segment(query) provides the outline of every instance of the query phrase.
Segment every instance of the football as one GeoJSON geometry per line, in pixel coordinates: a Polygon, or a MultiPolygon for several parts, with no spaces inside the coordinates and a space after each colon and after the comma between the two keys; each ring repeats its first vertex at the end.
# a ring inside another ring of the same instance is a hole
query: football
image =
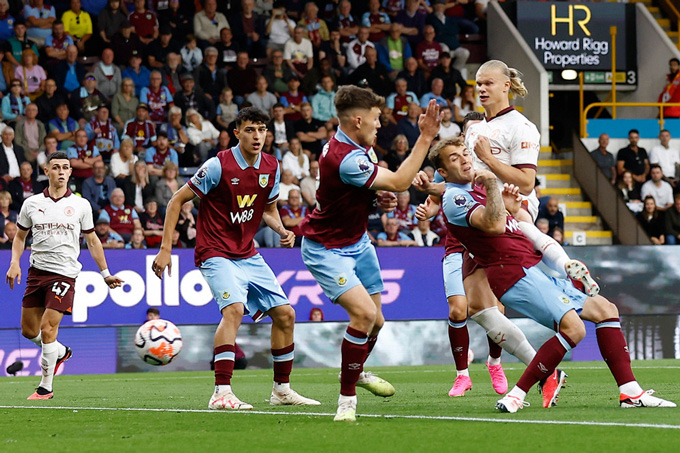
{"type": "Polygon", "coordinates": [[[155,319],[147,322],[140,327],[136,333],[134,343],[138,354],[142,360],[149,364],[157,366],[167,365],[180,353],[183,343],[180,331],[172,322],[159,319],[155,319]]]}
{"type": "Polygon", "coordinates": [[[474,359],[474,353],[472,349],[469,349],[468,352],[468,364],[472,363],[474,359]]]}

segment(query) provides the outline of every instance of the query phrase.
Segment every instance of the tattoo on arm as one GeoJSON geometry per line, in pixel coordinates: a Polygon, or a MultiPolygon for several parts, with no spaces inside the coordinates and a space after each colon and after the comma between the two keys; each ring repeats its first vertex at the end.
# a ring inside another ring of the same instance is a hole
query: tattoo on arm
{"type": "Polygon", "coordinates": [[[487,193],[487,201],[486,208],[484,212],[488,219],[494,223],[502,219],[505,215],[505,207],[495,179],[489,179],[484,181],[484,185],[487,193]]]}

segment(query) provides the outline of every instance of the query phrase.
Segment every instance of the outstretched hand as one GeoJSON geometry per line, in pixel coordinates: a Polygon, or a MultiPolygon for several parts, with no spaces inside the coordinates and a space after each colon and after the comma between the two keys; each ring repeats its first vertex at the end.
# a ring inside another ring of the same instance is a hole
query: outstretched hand
{"type": "Polygon", "coordinates": [[[113,289],[114,288],[121,287],[124,282],[123,280],[118,277],[114,275],[105,278],[105,281],[108,286],[113,289]]]}
{"type": "Polygon", "coordinates": [[[522,197],[518,187],[512,184],[505,183],[502,193],[502,197],[506,210],[514,217],[519,210],[521,206],[522,197]]]}
{"type": "Polygon", "coordinates": [[[418,121],[418,125],[422,136],[431,140],[435,138],[439,132],[440,124],[439,111],[440,107],[434,99],[429,102],[425,112],[426,113],[421,114],[418,121]]]}

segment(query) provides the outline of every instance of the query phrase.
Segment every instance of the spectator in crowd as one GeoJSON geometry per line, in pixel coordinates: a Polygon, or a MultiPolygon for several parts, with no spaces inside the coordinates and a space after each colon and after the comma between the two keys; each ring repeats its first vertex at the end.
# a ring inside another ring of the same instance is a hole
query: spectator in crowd
{"type": "Polygon", "coordinates": [[[84,129],[78,129],[75,133],[75,141],[74,145],[68,148],[67,153],[73,171],[71,177],[75,182],[77,188],[80,188],[83,181],[93,175],[93,167],[96,162],[103,162],[102,157],[98,149],[94,144],[88,140],[87,133],[84,129]]]}
{"type": "Polygon", "coordinates": [[[167,116],[167,112],[170,107],[174,105],[174,100],[172,95],[167,87],[162,85],[162,75],[160,71],[156,70],[151,72],[149,80],[149,86],[142,89],[140,96],[140,102],[148,105],[150,110],[149,118],[157,128],[160,123],[165,123],[167,116]]]}
{"type": "Polygon", "coordinates": [[[45,44],[45,39],[52,35],[52,25],[56,19],[56,12],[53,6],[45,5],[43,0],[34,0],[25,4],[23,12],[27,27],[26,35],[41,47],[45,44]]]}
{"type": "Polygon", "coordinates": [[[134,228],[133,232],[129,242],[125,245],[125,249],[147,249],[147,245],[144,239],[144,233],[143,229],[139,228],[134,228]]]}
{"type": "Polygon", "coordinates": [[[61,93],[57,91],[57,85],[54,79],[47,79],[45,83],[45,91],[41,96],[36,99],[35,103],[38,109],[38,119],[45,124],[56,116],[56,109],[58,105],[65,102],[65,100],[61,93]]]}
{"type": "MultiPolygon", "coordinates": [[[[118,152],[111,155],[110,164],[110,173],[116,182],[116,186],[125,190],[126,186],[130,180],[134,170],[134,166],[139,157],[133,154],[133,142],[129,138],[120,143],[118,152]]],[[[126,192],[126,199],[132,199],[127,197],[128,195],[126,192]]]]}
{"type": "Polygon", "coordinates": [[[299,138],[292,138],[290,141],[290,148],[284,155],[282,161],[282,169],[291,171],[292,172],[295,184],[299,184],[301,180],[309,175],[310,161],[308,156],[303,151],[299,138]]]}
{"type": "MultiPolygon", "coordinates": [[[[264,143],[262,148],[262,152],[270,155],[274,157],[281,163],[282,161],[282,156],[281,149],[275,145],[274,140],[274,135],[271,130],[267,130],[264,143]]],[[[220,132],[220,138],[224,137],[228,137],[228,133],[225,131],[220,132]]]]}
{"type": "Polygon", "coordinates": [[[609,134],[604,133],[599,136],[598,141],[599,147],[590,153],[593,158],[606,177],[609,179],[612,184],[616,184],[617,174],[616,167],[616,163],[613,155],[606,150],[609,144],[609,134]]]}
{"type": "Polygon", "coordinates": [[[157,69],[161,69],[167,61],[167,56],[171,53],[180,53],[181,47],[173,38],[171,25],[167,24],[160,27],[160,33],[159,37],[150,43],[147,49],[147,58],[149,67],[157,69]]]}
{"type": "Polygon", "coordinates": [[[74,143],[76,132],[79,128],[78,124],[74,119],[69,116],[70,112],[68,106],[64,101],[56,107],[56,116],[48,122],[48,135],[57,139],[59,149],[64,151],[71,147],[74,143]]]}
{"type": "Polygon", "coordinates": [[[555,241],[559,244],[563,246],[566,245],[570,245],[564,241],[564,232],[561,228],[557,227],[555,227],[551,235],[555,241]]]}
{"type": "Polygon", "coordinates": [[[383,219],[385,224],[385,228],[387,232],[387,221],[392,218],[396,218],[399,226],[399,231],[408,234],[417,226],[417,219],[415,215],[416,211],[416,206],[410,203],[410,195],[409,191],[404,191],[397,194],[397,206],[392,212],[386,213],[383,219]]]}
{"type": "MultiPolygon", "coordinates": [[[[155,182],[157,177],[163,177],[163,170],[168,162],[174,163],[178,167],[178,156],[174,149],[170,148],[167,134],[158,131],[155,147],[150,147],[146,150],[145,157],[148,173],[152,177],[152,182],[155,182]]],[[[165,204],[158,200],[162,207],[165,204]]]]}
{"type": "Polygon", "coordinates": [[[411,57],[406,60],[405,69],[398,74],[398,78],[403,78],[407,83],[407,90],[414,93],[418,97],[422,96],[427,90],[427,82],[423,71],[418,66],[418,62],[415,57],[411,57]]]}
{"type": "Polygon", "coordinates": [[[389,95],[390,79],[389,74],[384,65],[378,61],[377,52],[374,47],[367,47],[365,50],[365,60],[348,78],[348,83],[360,86],[364,84],[372,89],[376,93],[382,96],[389,95]]]}
{"type": "Polygon", "coordinates": [[[2,116],[5,121],[10,125],[14,125],[18,121],[23,119],[26,107],[31,103],[30,99],[26,96],[22,94],[22,86],[20,81],[16,79],[11,79],[9,93],[2,98],[1,106],[2,116]]]}
{"type": "Polygon", "coordinates": [[[348,0],[340,0],[336,9],[336,15],[334,24],[334,28],[340,32],[342,42],[349,42],[357,37],[359,27],[357,22],[351,14],[352,3],[348,0]]]}
{"type": "Polygon", "coordinates": [[[639,133],[636,129],[631,129],[628,134],[629,144],[628,146],[619,150],[617,156],[617,171],[620,176],[626,170],[631,171],[635,181],[642,185],[646,181],[650,171],[650,165],[647,152],[644,148],[638,147],[639,133]]]}
{"type": "Polygon", "coordinates": [[[319,60],[318,64],[316,65],[309,71],[307,73],[302,81],[302,91],[311,95],[315,94],[322,89],[321,80],[324,77],[329,76],[335,85],[337,84],[338,76],[332,67],[331,62],[327,57],[319,60]]]}
{"type": "Polygon", "coordinates": [[[43,94],[47,77],[45,71],[38,63],[38,58],[36,53],[31,49],[26,49],[22,52],[21,65],[15,68],[14,78],[20,81],[23,89],[23,94],[33,101],[43,94]]]}
{"type": "MultiPolygon", "coordinates": [[[[218,124],[218,128],[221,130],[226,130],[230,123],[234,122],[238,113],[238,107],[234,101],[233,92],[231,88],[227,87],[222,90],[220,95],[219,102],[216,113],[216,120],[218,124]]],[[[275,103],[273,107],[277,105],[275,103]]]]}
{"type": "Polygon", "coordinates": [[[316,205],[316,194],[319,184],[319,162],[315,160],[309,163],[309,174],[300,181],[300,187],[301,195],[306,205],[312,210],[316,205]]]}
{"type": "Polygon", "coordinates": [[[419,68],[424,71],[426,78],[429,78],[431,73],[437,66],[439,64],[440,56],[444,51],[440,43],[435,40],[435,33],[434,29],[431,25],[427,25],[423,30],[423,40],[418,43],[415,49],[415,56],[418,62],[419,68]]]}
{"type": "Polygon", "coordinates": [[[152,41],[158,37],[159,33],[159,26],[156,15],[151,11],[146,10],[146,0],[134,0],[134,11],[127,18],[134,28],[142,43],[148,46],[152,41]]]}
{"type": "Polygon", "coordinates": [[[283,104],[277,102],[272,109],[272,119],[268,125],[268,130],[274,134],[274,143],[277,147],[286,149],[289,147],[289,143],[292,138],[296,137],[296,133],[292,122],[284,119],[285,112],[286,110],[283,104]]]}
{"type": "Polygon", "coordinates": [[[138,51],[133,50],[129,59],[129,66],[123,70],[121,74],[123,78],[129,78],[134,82],[135,92],[135,96],[140,97],[142,89],[149,86],[150,82],[150,76],[151,74],[149,69],[142,65],[142,53],[138,51]]]}
{"type": "Polygon", "coordinates": [[[100,37],[103,42],[110,44],[115,34],[120,30],[123,23],[127,21],[127,18],[121,8],[121,0],[108,0],[106,7],[102,9],[98,15],[97,21],[100,37]]]}
{"type": "Polygon", "coordinates": [[[181,121],[182,117],[182,109],[176,106],[170,108],[168,115],[168,122],[164,123],[159,126],[158,131],[166,133],[169,141],[169,146],[177,152],[180,163],[186,162],[188,164],[193,164],[193,158],[189,159],[189,153],[185,153],[186,146],[189,142],[189,139],[186,133],[186,130],[181,121]]]}
{"type": "Polygon", "coordinates": [[[426,24],[426,13],[420,10],[420,0],[406,0],[404,8],[400,10],[394,18],[393,21],[399,23],[403,26],[402,32],[407,38],[412,48],[416,46],[420,40],[420,34],[426,24]]]}
{"type": "Polygon", "coordinates": [[[177,91],[181,90],[181,78],[186,72],[181,64],[181,56],[175,52],[168,53],[166,61],[161,70],[163,78],[163,85],[167,86],[171,94],[175,97],[177,91]]]}
{"type": "Polygon", "coordinates": [[[14,77],[15,70],[20,64],[23,50],[31,49],[38,55],[38,49],[35,43],[26,37],[26,26],[23,18],[17,18],[14,22],[13,30],[15,34],[2,44],[2,50],[4,54],[3,71],[4,77],[7,82],[14,77]]]}
{"type": "Polygon", "coordinates": [[[397,123],[402,119],[408,116],[409,105],[414,102],[419,104],[418,96],[414,93],[408,90],[407,80],[401,78],[395,79],[395,91],[386,98],[386,105],[390,110],[392,116],[395,123],[397,123]]]}
{"type": "Polygon", "coordinates": [[[398,76],[399,72],[404,70],[406,61],[412,57],[412,50],[407,38],[402,35],[402,24],[394,22],[388,25],[389,34],[380,40],[376,48],[379,60],[386,68],[390,74],[390,78],[394,79],[398,76]]]}
{"type": "Polygon", "coordinates": [[[167,9],[159,11],[158,12],[159,25],[168,24],[173,28],[173,37],[178,40],[182,39],[193,31],[193,17],[195,13],[195,4],[192,2],[180,2],[180,0],[169,0],[167,9]]]}
{"type": "Polygon", "coordinates": [[[549,235],[550,231],[550,222],[545,218],[541,217],[536,220],[536,225],[539,230],[540,231],[544,234],[549,235]]]}
{"type": "Polygon", "coordinates": [[[337,77],[341,76],[347,73],[348,70],[347,65],[347,59],[344,51],[344,47],[340,39],[340,33],[337,29],[330,32],[330,39],[327,41],[323,41],[319,49],[319,60],[328,59],[330,62],[333,70],[337,77]]]}
{"type": "Polygon", "coordinates": [[[17,121],[15,133],[15,142],[25,150],[25,157],[31,164],[35,163],[39,152],[43,149],[44,143],[44,139],[46,136],[46,130],[44,125],[41,121],[37,119],[38,109],[35,104],[30,104],[26,107],[24,120],[17,121]]]}
{"type": "Polygon", "coordinates": [[[194,156],[197,160],[196,163],[202,163],[207,160],[209,151],[217,144],[217,139],[219,136],[219,131],[214,127],[212,123],[206,120],[194,109],[187,110],[187,135],[190,144],[194,146],[194,156]]]}
{"type": "Polygon", "coordinates": [[[385,231],[377,234],[377,245],[381,247],[392,247],[396,246],[400,247],[417,246],[417,242],[409,237],[406,233],[399,231],[399,223],[397,219],[393,217],[386,219],[385,226],[385,231]]]}
{"type": "Polygon", "coordinates": [[[237,59],[238,53],[243,51],[247,53],[245,47],[240,46],[240,41],[234,40],[234,36],[232,30],[228,28],[223,28],[220,32],[220,41],[215,45],[218,55],[217,63],[218,67],[230,70],[237,64],[237,59]]]}
{"type": "Polygon", "coordinates": [[[418,126],[418,121],[419,117],[422,112],[420,105],[414,102],[409,105],[407,117],[400,120],[398,124],[399,133],[405,135],[408,141],[409,148],[412,148],[420,134],[418,126]]]}
{"type": "Polygon", "coordinates": [[[278,201],[278,206],[285,206],[288,202],[289,192],[294,189],[299,191],[301,189],[295,183],[293,173],[289,170],[284,169],[281,172],[280,189],[278,201]]]}
{"type": "Polygon", "coordinates": [[[149,113],[149,108],[146,104],[140,103],[136,106],[135,117],[127,121],[123,128],[123,132],[121,139],[129,138],[133,140],[135,144],[135,152],[139,154],[148,148],[153,147],[157,139],[155,125],[148,119],[149,113]]]}
{"type": "Polygon", "coordinates": [[[91,121],[86,124],[85,129],[89,140],[94,142],[103,158],[104,162],[108,163],[114,154],[117,154],[120,147],[120,142],[117,131],[112,122],[109,115],[109,109],[107,105],[100,105],[96,114],[92,117],[91,121]]]}
{"type": "Polygon", "coordinates": [[[288,91],[281,94],[279,100],[286,110],[286,113],[284,117],[286,121],[298,121],[301,117],[301,105],[309,101],[303,92],[299,91],[300,80],[297,74],[291,74],[287,82],[288,87],[288,91]]]}
{"type": "Polygon", "coordinates": [[[39,183],[36,178],[32,166],[30,162],[25,161],[20,164],[20,176],[14,179],[9,182],[7,190],[11,194],[12,202],[9,208],[14,211],[19,212],[25,199],[35,194],[41,193],[44,188],[43,184],[39,183]]]}
{"type": "Polygon", "coordinates": [[[25,160],[25,153],[24,149],[14,143],[14,139],[15,135],[14,130],[10,127],[6,127],[0,135],[2,143],[3,152],[0,152],[0,178],[3,178],[6,183],[9,183],[12,179],[20,177],[20,166],[25,160]]]}
{"type": "Polygon", "coordinates": [[[363,14],[361,24],[369,29],[369,40],[375,43],[377,43],[381,41],[391,29],[391,21],[389,15],[380,11],[381,5],[379,0],[369,0],[368,7],[368,11],[363,14]]]}
{"type": "Polygon", "coordinates": [[[180,54],[183,62],[184,69],[189,72],[193,72],[203,61],[203,52],[198,46],[196,37],[192,34],[188,34],[186,37],[186,41],[184,45],[180,50],[180,54]]]}
{"type": "Polygon", "coordinates": [[[333,78],[329,75],[325,75],[321,80],[322,89],[317,92],[311,99],[311,103],[313,111],[313,118],[317,120],[325,122],[328,130],[339,125],[335,107],[334,100],[336,92],[334,88],[333,78]]]}
{"type": "Polygon", "coordinates": [[[301,119],[293,123],[297,138],[301,141],[303,149],[310,151],[316,160],[321,153],[323,142],[327,137],[327,130],[323,122],[313,118],[313,111],[312,107],[308,102],[303,102],[300,107],[301,119]]]}
{"type": "MultiPolygon", "coordinates": [[[[318,13],[319,9],[314,2],[309,1],[305,4],[303,17],[298,22],[298,27],[302,27],[302,34],[301,36],[310,41],[315,49],[319,49],[323,41],[329,41],[329,30],[326,22],[318,17],[318,13]]],[[[297,30],[294,30],[294,38],[299,45],[299,43],[296,37],[295,38],[297,30]]],[[[289,4],[288,10],[291,9],[289,4]]]]}
{"type": "Polygon", "coordinates": [[[136,210],[129,205],[125,204],[125,198],[124,191],[119,188],[115,188],[110,195],[110,203],[103,208],[99,215],[99,219],[105,219],[109,221],[110,228],[121,236],[125,242],[129,241],[132,235],[133,230],[137,228],[141,228],[141,224],[136,210]]]}
{"type": "MultiPolygon", "coordinates": [[[[190,109],[196,110],[204,116],[210,118],[212,114],[214,107],[213,101],[204,93],[200,86],[196,87],[194,76],[190,73],[187,73],[182,76],[182,90],[175,95],[175,103],[181,110],[184,115],[190,109]]],[[[187,120],[183,116],[182,121],[187,120]]]]}
{"type": "MultiPolygon", "coordinates": [[[[667,80],[664,89],[659,96],[658,102],[667,103],[680,103],[680,90],[678,90],[678,85],[680,85],[680,60],[674,57],[669,60],[669,74],[667,74],[667,80]]],[[[664,118],[676,118],[680,117],[680,107],[665,107],[663,110],[663,114],[664,118]]]]}
{"type": "Polygon", "coordinates": [[[135,118],[137,107],[139,103],[139,100],[135,94],[135,88],[133,80],[129,78],[123,78],[120,89],[113,97],[112,102],[111,114],[116,128],[119,135],[124,133],[125,124],[129,121],[135,118]]]}
{"type": "MultiPolygon", "coordinates": [[[[249,57],[246,52],[239,52],[237,56],[237,65],[227,73],[227,79],[228,85],[232,88],[237,105],[240,105],[250,93],[256,91],[256,82],[258,75],[254,68],[251,66],[249,57]]],[[[214,97],[218,99],[221,88],[214,97]]]]}
{"type": "MultiPolygon", "coordinates": [[[[155,200],[164,208],[170,200],[172,196],[182,185],[184,183],[178,174],[178,166],[171,161],[167,161],[163,166],[161,172],[161,177],[155,185],[155,200]]],[[[164,212],[165,208],[160,210],[164,212]]]]}
{"type": "Polygon", "coordinates": [[[318,307],[314,307],[310,310],[309,321],[316,322],[322,322],[324,319],[324,315],[322,309],[318,307]]]}
{"type": "Polygon", "coordinates": [[[80,127],[84,128],[87,123],[94,117],[99,106],[107,104],[107,99],[97,88],[97,83],[94,73],[88,71],[83,81],[82,86],[79,90],[75,90],[70,96],[71,110],[75,119],[78,120],[80,127]]]}
{"type": "MultiPolygon", "coordinates": [[[[11,250],[13,246],[13,242],[17,232],[18,227],[16,223],[12,222],[7,222],[4,227],[4,234],[6,238],[7,238],[5,242],[0,243],[0,249],[11,250]]],[[[2,239],[5,240],[4,236],[2,239]]]]}
{"type": "Polygon", "coordinates": [[[13,24],[15,23],[15,19],[9,11],[9,4],[8,0],[0,0],[0,41],[4,42],[14,36],[14,29],[13,24]]]}
{"type": "Polygon", "coordinates": [[[304,28],[299,25],[294,28],[293,37],[286,42],[284,46],[283,55],[284,61],[290,69],[293,74],[302,79],[305,75],[314,65],[314,55],[313,44],[309,39],[304,37],[304,28]]]}
{"type": "Polygon", "coordinates": [[[651,179],[643,184],[641,188],[641,195],[644,201],[648,195],[654,198],[657,210],[662,212],[665,211],[673,205],[673,190],[670,184],[663,180],[663,173],[661,167],[657,164],[652,164],[650,167],[650,171],[651,179]]]}
{"type": "Polygon", "coordinates": [[[379,118],[381,126],[378,130],[376,141],[373,147],[377,154],[379,159],[383,159],[388,153],[391,148],[394,139],[399,133],[398,127],[392,115],[392,110],[385,106],[381,110],[381,114],[379,118]]]}
{"type": "Polygon", "coordinates": [[[58,62],[66,59],[66,51],[69,45],[75,45],[73,39],[65,32],[63,23],[59,20],[55,20],[52,25],[52,34],[45,39],[45,53],[48,58],[45,67],[50,68],[54,67],[58,62]]]}
{"type": "Polygon", "coordinates": [[[347,55],[347,62],[350,72],[355,70],[366,61],[366,51],[368,47],[375,49],[375,43],[368,40],[369,36],[369,29],[365,26],[360,27],[356,38],[349,42],[346,49],[347,55]]]}
{"type": "Polygon", "coordinates": [[[310,213],[307,207],[301,203],[301,194],[299,190],[294,189],[289,192],[288,199],[288,203],[280,208],[280,214],[283,225],[289,230],[295,233],[296,238],[295,243],[295,247],[300,247],[303,235],[299,225],[310,213]]]}
{"type": "Polygon", "coordinates": [[[467,34],[475,34],[479,33],[479,28],[470,21],[464,20],[467,26],[465,30],[461,30],[460,23],[460,18],[446,16],[445,11],[447,6],[445,0],[433,0],[432,3],[433,12],[427,16],[426,22],[433,26],[438,41],[446,45],[454,59],[454,68],[462,72],[470,55],[470,51],[461,46],[458,37],[461,32],[467,34]]]}
{"type": "MultiPolygon", "coordinates": [[[[73,39],[80,53],[86,53],[86,46],[92,36],[93,30],[93,26],[91,18],[89,14],[81,9],[81,4],[80,0],[70,0],[70,9],[63,13],[61,20],[64,24],[65,32],[69,34],[73,39]]],[[[90,44],[88,44],[87,49],[90,50],[90,44]]]]}
{"type": "Polygon", "coordinates": [[[275,95],[268,91],[268,85],[266,77],[262,76],[258,76],[256,80],[256,90],[245,98],[254,106],[267,115],[271,115],[271,108],[279,101],[275,95]]]}
{"type": "Polygon", "coordinates": [[[451,102],[443,97],[444,84],[442,80],[443,79],[435,78],[431,82],[431,91],[423,95],[420,100],[420,104],[421,108],[426,108],[430,100],[434,99],[440,107],[451,106],[451,102]]]}
{"type": "Polygon", "coordinates": [[[265,32],[269,39],[267,45],[267,53],[270,58],[273,51],[278,51],[283,52],[285,44],[293,35],[295,26],[295,22],[288,17],[286,10],[286,1],[276,1],[269,19],[266,24],[266,28],[265,32]]]}
{"type": "Polygon", "coordinates": [[[114,63],[114,51],[110,48],[105,48],[102,52],[102,56],[100,61],[94,65],[93,73],[97,83],[97,89],[106,97],[107,103],[110,103],[113,97],[118,91],[122,82],[122,74],[119,68],[114,63]]]}
{"type": "Polygon", "coordinates": [[[104,249],[121,249],[125,247],[125,243],[123,237],[110,229],[109,221],[105,218],[99,218],[96,222],[95,231],[104,249]]]}
{"type": "Polygon", "coordinates": [[[677,245],[680,241],[680,194],[674,194],[674,204],[664,213],[665,221],[665,243],[669,245],[677,245]]]}
{"type": "Polygon", "coordinates": [[[106,167],[100,159],[93,164],[93,175],[84,181],[82,187],[82,194],[84,198],[88,200],[92,208],[95,217],[98,217],[100,211],[109,203],[109,199],[116,187],[114,179],[106,175],[106,167]]]}
{"type": "MultiPolygon", "coordinates": [[[[452,111],[450,106],[446,105],[441,107],[440,112],[440,116],[441,120],[439,132],[439,139],[442,140],[460,135],[461,131],[460,126],[456,123],[452,121],[452,111]]],[[[435,80],[441,80],[439,79],[433,79],[433,85],[435,80]]]]}
{"type": "Polygon", "coordinates": [[[147,246],[150,248],[159,248],[162,241],[164,218],[158,211],[158,205],[155,199],[150,199],[144,204],[145,210],[139,214],[144,236],[147,246]]]}
{"type": "Polygon", "coordinates": [[[137,212],[143,212],[144,210],[145,203],[152,199],[155,193],[155,188],[150,182],[147,164],[142,160],[138,160],[135,164],[133,173],[130,181],[126,186],[125,190],[126,194],[126,199],[132,201],[137,212]]]}
{"type": "Polygon", "coordinates": [[[265,18],[254,11],[255,0],[241,0],[241,12],[232,15],[230,23],[234,36],[238,37],[239,47],[250,55],[256,58],[266,56],[266,29],[265,18]]]}
{"type": "Polygon", "coordinates": [[[190,248],[195,247],[196,239],[196,217],[193,212],[194,207],[192,202],[188,201],[182,205],[179,215],[176,229],[180,234],[180,240],[185,247],[190,248]]]}
{"type": "Polygon", "coordinates": [[[114,61],[118,66],[128,65],[131,58],[135,52],[141,56],[143,53],[146,47],[141,41],[138,35],[134,32],[134,28],[127,19],[126,19],[121,26],[118,33],[114,35],[111,41],[111,48],[113,49],[115,57],[114,61]]]}
{"type": "Polygon", "coordinates": [[[558,199],[554,197],[550,197],[547,202],[539,210],[538,217],[547,219],[549,223],[549,231],[551,234],[553,230],[556,226],[564,230],[564,217],[563,213],[559,209],[559,203],[558,199]]]}
{"type": "Polygon", "coordinates": [[[406,135],[402,134],[398,134],[393,140],[390,148],[388,154],[384,156],[384,160],[387,164],[389,169],[395,173],[403,161],[407,158],[410,153],[410,146],[406,135]]]}
{"type": "Polygon", "coordinates": [[[665,242],[665,230],[664,217],[663,213],[658,210],[653,196],[649,195],[644,198],[644,208],[636,217],[654,245],[663,245],[665,242]]]}
{"type": "Polygon", "coordinates": [[[678,166],[680,166],[680,151],[676,148],[672,148],[670,145],[671,135],[669,131],[665,129],[660,131],[659,136],[660,144],[651,148],[649,154],[649,160],[650,164],[659,164],[664,175],[664,179],[674,187],[676,187],[678,180],[678,166]]]}
{"type": "Polygon", "coordinates": [[[4,228],[8,222],[17,223],[18,212],[11,209],[10,207],[12,203],[12,198],[9,192],[5,191],[0,191],[0,242],[4,242],[6,240],[4,237],[4,228]]]}
{"type": "Polygon", "coordinates": [[[620,178],[617,186],[621,194],[629,209],[635,213],[642,211],[643,207],[642,199],[640,191],[640,185],[634,180],[631,171],[624,171],[620,178]]]}
{"type": "Polygon", "coordinates": [[[410,233],[417,246],[426,246],[428,247],[438,245],[440,241],[440,237],[430,229],[431,220],[428,219],[424,220],[418,220],[417,227],[410,233]]]}
{"type": "Polygon", "coordinates": [[[200,47],[204,48],[208,46],[214,45],[220,40],[219,31],[224,28],[231,28],[225,15],[217,11],[217,0],[205,0],[203,10],[194,15],[193,23],[194,25],[194,32],[199,41],[200,47]]]}
{"type": "Polygon", "coordinates": [[[283,55],[283,51],[279,50],[273,50],[268,63],[264,69],[263,74],[267,79],[268,84],[270,91],[279,94],[286,92],[288,90],[288,86],[286,82],[290,78],[292,71],[288,65],[284,64],[283,55]]]}
{"type": "MultiPolygon", "coordinates": [[[[435,78],[440,78],[444,83],[443,96],[448,100],[453,100],[457,99],[457,87],[460,88],[460,93],[469,96],[464,90],[472,88],[471,94],[472,104],[470,107],[474,111],[474,87],[468,86],[466,80],[458,70],[452,67],[452,60],[449,52],[442,52],[439,59],[439,63],[432,71],[430,77],[430,82],[435,78]]],[[[461,119],[460,123],[462,124],[462,120],[467,112],[460,115],[461,119]]]]}
{"type": "Polygon", "coordinates": [[[367,232],[370,240],[373,245],[377,247],[377,236],[384,231],[384,226],[382,221],[382,217],[385,213],[379,208],[377,208],[369,214],[368,219],[367,232]]]}

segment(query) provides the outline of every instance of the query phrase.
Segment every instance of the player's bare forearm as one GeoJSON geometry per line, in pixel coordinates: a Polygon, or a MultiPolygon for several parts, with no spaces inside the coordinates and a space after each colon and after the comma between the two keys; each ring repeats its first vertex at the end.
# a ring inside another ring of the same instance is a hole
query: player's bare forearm
{"type": "Polygon", "coordinates": [[[268,226],[281,237],[284,237],[287,233],[286,229],[280,217],[279,211],[276,207],[277,203],[273,202],[266,205],[263,215],[263,219],[268,226]]]}
{"type": "Polygon", "coordinates": [[[20,259],[25,247],[25,241],[28,232],[20,229],[19,228],[12,245],[12,256],[9,268],[6,275],[6,281],[9,285],[10,289],[14,289],[15,279],[20,285],[21,281],[21,276],[20,259]]]}
{"type": "Polygon", "coordinates": [[[490,172],[482,170],[478,172],[475,181],[485,186],[487,194],[486,206],[482,208],[476,209],[470,217],[470,225],[490,234],[501,234],[505,232],[506,216],[505,206],[500,192],[497,187],[497,181],[495,176],[490,172]]]}
{"type": "Polygon", "coordinates": [[[85,234],[86,243],[89,250],[92,256],[100,271],[102,271],[108,268],[102,244],[95,232],[92,232],[85,234]]]}
{"type": "Polygon", "coordinates": [[[163,238],[161,246],[161,250],[169,253],[172,249],[172,236],[178,221],[180,211],[183,204],[191,200],[195,197],[195,194],[186,183],[178,191],[174,193],[167,205],[163,231],[163,238]]]}

